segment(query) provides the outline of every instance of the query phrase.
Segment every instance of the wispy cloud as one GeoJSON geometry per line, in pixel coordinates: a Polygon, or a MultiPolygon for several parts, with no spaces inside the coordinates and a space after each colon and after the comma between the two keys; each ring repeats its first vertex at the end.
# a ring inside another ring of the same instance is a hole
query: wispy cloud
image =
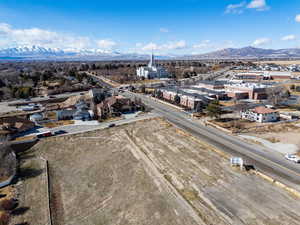
{"type": "Polygon", "coordinates": [[[298,14],[297,16],[296,14],[295,21],[300,23],[300,14],[298,14]]]}
{"type": "Polygon", "coordinates": [[[229,40],[217,43],[213,43],[212,41],[208,40],[204,40],[199,43],[192,46],[194,50],[192,53],[195,54],[199,54],[210,51],[214,51],[228,48],[232,48],[235,47],[234,42],[229,40]]]}
{"type": "Polygon", "coordinates": [[[211,42],[210,40],[203,40],[205,41],[201,41],[200,43],[193,45],[193,48],[198,49],[202,49],[211,48],[215,46],[211,43],[211,42]]]}
{"type": "Polygon", "coordinates": [[[110,49],[116,46],[116,43],[113,41],[108,39],[98,40],[93,40],[88,37],[72,35],[38,28],[17,29],[6,23],[0,23],[0,48],[12,47],[17,46],[30,46],[35,45],[48,48],[60,48],[65,50],[72,49],[95,48],[97,47],[105,49],[110,49]]]}
{"type": "Polygon", "coordinates": [[[247,8],[259,10],[257,11],[264,11],[269,9],[271,8],[267,5],[266,0],[252,0],[247,6],[247,8]]]}
{"type": "Polygon", "coordinates": [[[160,32],[164,33],[168,33],[169,31],[169,29],[165,28],[160,28],[160,32]]]}
{"type": "Polygon", "coordinates": [[[246,5],[246,4],[245,0],[244,2],[242,2],[238,4],[229,4],[226,8],[225,13],[227,14],[231,13],[232,14],[239,14],[243,13],[244,9],[246,5]]]}
{"type": "Polygon", "coordinates": [[[271,43],[271,39],[269,38],[258,38],[260,39],[256,39],[252,44],[252,46],[257,47],[266,45],[271,43]]]}
{"type": "Polygon", "coordinates": [[[170,43],[162,44],[161,45],[151,42],[143,46],[140,46],[142,51],[156,50],[161,51],[174,50],[178,50],[187,48],[187,46],[186,41],[182,40],[179,41],[169,42],[170,43]]]}
{"type": "Polygon", "coordinates": [[[296,36],[294,35],[289,35],[282,37],[281,40],[284,41],[291,41],[296,40],[296,36]]]}
{"type": "Polygon", "coordinates": [[[225,8],[225,13],[228,14],[241,14],[247,9],[254,9],[258,11],[263,11],[271,9],[269,8],[271,7],[267,5],[266,0],[252,0],[249,2],[245,1],[235,4],[231,4],[227,5],[226,10],[225,8]]]}
{"type": "Polygon", "coordinates": [[[97,41],[97,45],[99,48],[106,49],[110,49],[114,48],[117,44],[117,43],[111,40],[106,39],[104,40],[99,40],[97,41]]]}

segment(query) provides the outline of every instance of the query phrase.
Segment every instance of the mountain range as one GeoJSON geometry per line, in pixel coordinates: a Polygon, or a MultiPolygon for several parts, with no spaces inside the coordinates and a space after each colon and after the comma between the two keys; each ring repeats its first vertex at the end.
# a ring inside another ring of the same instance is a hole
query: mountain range
{"type": "Polygon", "coordinates": [[[300,58],[300,48],[278,49],[268,49],[256,48],[249,46],[250,47],[238,48],[228,48],[208,53],[190,56],[185,56],[191,59],[246,59],[267,58],[300,58]]]}
{"type": "MultiPolygon", "coordinates": [[[[149,58],[149,56],[145,54],[129,53],[121,53],[117,51],[111,51],[95,49],[70,49],[64,50],[56,48],[46,48],[38,46],[26,46],[24,47],[20,47],[0,49],[0,59],[36,60],[145,60],[149,58]]],[[[267,58],[300,58],[300,48],[280,49],[266,49],[250,47],[245,47],[243,48],[228,48],[208,53],[195,55],[173,56],[175,55],[163,56],[155,56],[160,59],[190,59],[194,60],[199,59],[244,59],[267,58]]]]}
{"type": "Polygon", "coordinates": [[[124,54],[117,51],[112,51],[96,49],[70,49],[64,50],[56,48],[48,48],[37,46],[26,46],[22,47],[16,47],[12,48],[0,49],[0,59],[13,60],[15,59],[20,60],[123,60],[128,59],[137,60],[142,59],[149,58],[148,55],[132,54],[124,54]]]}

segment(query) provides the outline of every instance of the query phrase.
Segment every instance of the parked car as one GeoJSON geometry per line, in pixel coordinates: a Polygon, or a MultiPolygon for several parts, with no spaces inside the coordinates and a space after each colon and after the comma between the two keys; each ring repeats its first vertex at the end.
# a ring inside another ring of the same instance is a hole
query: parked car
{"type": "Polygon", "coordinates": [[[300,157],[296,156],[298,155],[290,154],[286,154],[285,157],[286,159],[292,161],[296,163],[300,163],[300,157]]]}
{"type": "Polygon", "coordinates": [[[37,137],[38,138],[42,138],[49,137],[53,136],[53,133],[50,131],[44,131],[46,132],[41,132],[36,135],[37,137]]]}
{"type": "Polygon", "coordinates": [[[58,130],[54,132],[54,135],[60,135],[68,133],[64,130],[58,130]]]}

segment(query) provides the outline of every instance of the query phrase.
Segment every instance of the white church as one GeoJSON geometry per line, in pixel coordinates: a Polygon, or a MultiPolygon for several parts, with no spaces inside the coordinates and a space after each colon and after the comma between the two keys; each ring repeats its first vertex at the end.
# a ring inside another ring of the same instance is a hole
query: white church
{"type": "Polygon", "coordinates": [[[167,70],[160,66],[157,66],[155,62],[153,52],[150,59],[150,61],[147,67],[139,67],[137,70],[137,76],[139,77],[143,77],[146,79],[154,79],[169,78],[170,74],[167,71],[167,70]]]}

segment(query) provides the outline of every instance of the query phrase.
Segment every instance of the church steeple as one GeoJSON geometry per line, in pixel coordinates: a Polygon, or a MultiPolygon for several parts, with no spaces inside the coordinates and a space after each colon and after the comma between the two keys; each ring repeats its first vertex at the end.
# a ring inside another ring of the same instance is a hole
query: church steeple
{"type": "Polygon", "coordinates": [[[155,67],[155,61],[153,51],[151,54],[150,61],[148,65],[148,67],[155,67]]]}

